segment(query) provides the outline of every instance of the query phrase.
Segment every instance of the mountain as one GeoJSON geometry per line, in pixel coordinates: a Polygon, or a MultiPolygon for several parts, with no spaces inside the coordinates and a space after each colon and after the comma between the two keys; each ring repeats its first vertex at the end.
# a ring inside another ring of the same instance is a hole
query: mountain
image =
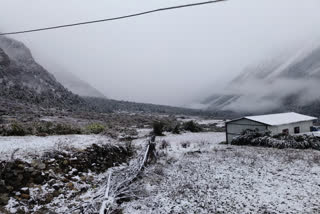
{"type": "Polygon", "coordinates": [[[58,69],[56,68],[60,66],[55,66],[56,69],[50,69],[50,70],[57,80],[65,87],[75,94],[86,97],[90,97],[105,98],[105,96],[95,88],[86,82],[82,80],[72,73],[64,70],[65,69],[58,69]]]}
{"type": "Polygon", "coordinates": [[[319,95],[320,86],[319,82],[320,78],[320,47],[310,50],[300,50],[296,52],[289,57],[285,57],[279,58],[262,63],[257,66],[252,66],[247,68],[237,77],[230,81],[229,85],[224,89],[223,93],[213,95],[203,100],[202,104],[206,105],[208,109],[216,111],[231,111],[244,114],[269,113],[287,111],[294,111],[314,115],[320,115],[320,93],[319,95]]]}
{"type": "Polygon", "coordinates": [[[51,74],[35,61],[30,51],[23,43],[7,37],[0,37],[0,98],[12,101],[16,101],[30,103],[49,108],[55,107],[57,108],[74,109],[78,106],[86,102],[80,97],[74,94],[62,86],[55,78],[52,74],[51,74]]]}
{"type": "Polygon", "coordinates": [[[77,79],[73,74],[63,72],[63,74],[56,72],[57,79],[44,68],[35,61],[30,51],[23,43],[7,37],[0,37],[0,115],[8,115],[22,113],[29,115],[38,115],[39,111],[47,113],[50,108],[50,112],[56,112],[55,110],[62,110],[64,116],[66,111],[73,111],[84,112],[85,115],[90,112],[98,112],[103,113],[123,111],[130,112],[160,113],[167,114],[209,115],[212,113],[199,110],[195,110],[183,108],[121,101],[113,100],[104,98],[102,94],[87,84],[77,79]],[[71,90],[84,96],[76,95],[67,89],[69,84],[71,90]],[[62,84],[58,81],[61,80],[62,84]]]}

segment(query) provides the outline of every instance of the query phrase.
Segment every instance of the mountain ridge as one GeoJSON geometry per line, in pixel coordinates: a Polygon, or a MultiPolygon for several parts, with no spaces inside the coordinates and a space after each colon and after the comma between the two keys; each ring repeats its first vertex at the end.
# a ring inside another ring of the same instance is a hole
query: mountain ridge
{"type": "Polygon", "coordinates": [[[320,46],[308,51],[300,50],[292,54],[292,56],[280,59],[269,60],[256,66],[252,66],[247,68],[239,75],[231,81],[221,94],[215,94],[203,100],[202,103],[206,105],[208,110],[221,111],[231,111],[242,114],[270,113],[288,111],[295,111],[307,114],[316,115],[320,115],[319,103],[320,97],[317,92],[320,88],[318,83],[320,79],[320,46]]]}

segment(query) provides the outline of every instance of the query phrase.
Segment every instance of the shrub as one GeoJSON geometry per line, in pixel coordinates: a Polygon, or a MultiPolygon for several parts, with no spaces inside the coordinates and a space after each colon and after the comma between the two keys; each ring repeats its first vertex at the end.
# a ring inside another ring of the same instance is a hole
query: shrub
{"type": "Polygon", "coordinates": [[[43,122],[43,121],[36,124],[33,124],[35,131],[32,133],[38,136],[57,135],[61,135],[78,134],[82,134],[82,130],[78,127],[72,125],[59,123],[47,122],[43,122]]]}
{"type": "Polygon", "coordinates": [[[190,147],[191,143],[188,141],[184,142],[181,143],[182,148],[186,148],[190,147]]]}
{"type": "Polygon", "coordinates": [[[159,146],[159,149],[161,150],[168,149],[166,148],[170,145],[169,144],[166,140],[162,140],[159,146]]]}
{"type": "Polygon", "coordinates": [[[6,136],[7,132],[6,127],[5,129],[5,125],[0,125],[0,136],[6,136]]]}
{"type": "Polygon", "coordinates": [[[320,137],[317,137],[305,135],[299,135],[295,136],[287,135],[278,135],[271,137],[269,132],[262,133],[257,131],[247,130],[241,135],[237,137],[232,140],[231,144],[236,145],[245,145],[258,146],[278,148],[281,149],[286,148],[303,149],[307,149],[311,148],[316,150],[320,150],[320,137]]]}
{"type": "Polygon", "coordinates": [[[162,119],[160,120],[162,121],[158,121],[155,123],[161,123],[161,126],[163,126],[162,128],[163,132],[172,132],[175,127],[176,123],[175,121],[165,118],[164,118],[162,119]]]}
{"type": "Polygon", "coordinates": [[[87,131],[88,129],[89,133],[94,134],[99,134],[105,131],[105,126],[101,125],[103,124],[95,123],[93,123],[87,126],[87,131]]]}
{"type": "Polygon", "coordinates": [[[153,124],[153,134],[156,136],[163,136],[164,127],[164,123],[160,121],[155,121],[153,124]]]}
{"type": "Polygon", "coordinates": [[[76,127],[72,127],[71,125],[65,124],[57,124],[54,128],[53,132],[58,135],[62,135],[75,134],[81,134],[82,132],[80,128],[76,127]]]}
{"type": "Polygon", "coordinates": [[[39,136],[46,135],[50,135],[54,134],[54,124],[51,122],[41,122],[36,125],[36,129],[37,135],[41,135],[39,136]]]}
{"type": "Polygon", "coordinates": [[[178,124],[173,128],[172,133],[175,134],[180,134],[180,124],[178,124]]]}
{"type": "Polygon", "coordinates": [[[12,123],[10,126],[9,130],[7,130],[7,135],[10,136],[23,136],[27,135],[27,133],[23,126],[21,124],[14,122],[16,123],[12,123]]]}
{"type": "Polygon", "coordinates": [[[39,136],[58,135],[78,134],[82,134],[82,130],[78,127],[66,124],[57,124],[50,122],[27,123],[21,124],[16,122],[9,125],[0,125],[0,135],[5,136],[16,136],[35,135],[39,136]]]}
{"type": "Polygon", "coordinates": [[[190,122],[185,122],[183,125],[183,129],[187,131],[194,132],[201,132],[202,130],[202,129],[199,124],[198,124],[193,121],[188,121],[190,122]]]}

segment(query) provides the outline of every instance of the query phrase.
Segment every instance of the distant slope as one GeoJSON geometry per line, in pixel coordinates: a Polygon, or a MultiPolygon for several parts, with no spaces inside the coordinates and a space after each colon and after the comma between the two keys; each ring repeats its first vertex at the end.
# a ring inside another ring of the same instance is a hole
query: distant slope
{"type": "Polygon", "coordinates": [[[50,70],[55,77],[61,84],[72,92],[81,96],[105,98],[105,96],[100,92],[92,86],[86,82],[82,80],[75,75],[73,73],[62,70],[54,69],[50,70]]]}
{"type": "Polygon", "coordinates": [[[67,90],[53,76],[34,60],[30,50],[22,43],[6,37],[0,37],[0,98],[7,99],[13,101],[26,102],[39,105],[40,106],[48,108],[56,107],[58,108],[75,109],[79,106],[85,104],[85,101],[80,97],[67,90]]]}
{"type": "MultiPolygon", "coordinates": [[[[67,89],[51,74],[34,60],[30,50],[22,43],[13,39],[5,37],[0,37],[0,115],[5,115],[9,112],[11,114],[16,114],[20,112],[27,112],[29,113],[33,111],[37,113],[37,107],[43,111],[49,108],[63,111],[67,110],[88,112],[92,111],[99,112],[115,112],[119,111],[151,113],[174,114],[201,115],[212,115],[212,113],[201,110],[194,110],[190,109],[158,105],[119,101],[98,97],[92,97],[78,96],[67,89]]],[[[92,89],[89,96],[96,96],[102,94],[92,89]]],[[[64,79],[74,79],[73,75],[66,77],[64,76],[58,77],[64,79]]],[[[80,88],[86,87],[86,83],[80,83],[80,88]]],[[[76,85],[80,82],[76,81],[76,85]]]]}
{"type": "Polygon", "coordinates": [[[250,67],[233,80],[230,83],[225,89],[223,94],[217,95],[213,95],[204,100],[202,103],[207,105],[209,110],[220,111],[226,110],[244,114],[277,112],[286,111],[296,111],[308,114],[316,115],[320,115],[320,110],[319,106],[320,100],[320,47],[310,51],[301,50],[294,53],[289,57],[281,59],[277,59],[255,66],[250,67]]]}

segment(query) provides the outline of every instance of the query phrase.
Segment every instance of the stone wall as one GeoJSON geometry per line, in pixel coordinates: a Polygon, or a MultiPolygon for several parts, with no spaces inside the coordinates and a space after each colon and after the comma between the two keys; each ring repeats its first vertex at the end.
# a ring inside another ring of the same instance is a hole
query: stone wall
{"type": "MultiPolygon", "coordinates": [[[[58,183],[62,183],[66,185],[73,185],[69,182],[76,176],[77,176],[85,181],[87,179],[82,177],[85,173],[92,172],[99,173],[104,172],[109,168],[128,161],[133,152],[130,146],[124,144],[120,146],[106,145],[93,145],[83,150],[70,149],[70,150],[48,152],[39,159],[35,159],[30,163],[20,160],[14,160],[7,162],[0,162],[0,212],[1,210],[1,206],[5,206],[7,204],[10,197],[30,203],[38,204],[38,201],[31,201],[28,189],[37,185],[43,185],[47,184],[53,186],[58,183]]],[[[58,190],[64,188],[54,188],[58,191],[50,197],[56,196],[64,193],[58,190]]],[[[50,200],[46,201],[41,202],[49,204],[50,200]]]]}

